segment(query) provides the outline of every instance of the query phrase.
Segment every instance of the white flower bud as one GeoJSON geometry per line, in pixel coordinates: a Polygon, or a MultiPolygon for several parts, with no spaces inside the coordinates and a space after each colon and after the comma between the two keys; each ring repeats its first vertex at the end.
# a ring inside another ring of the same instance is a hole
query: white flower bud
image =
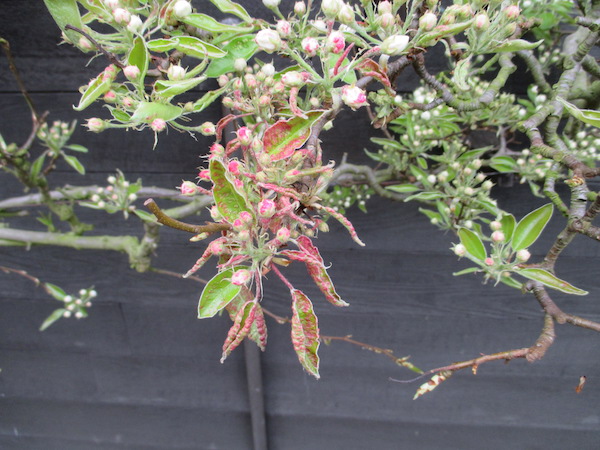
{"type": "Polygon", "coordinates": [[[262,0],[264,6],[270,9],[274,9],[278,7],[280,3],[280,0],[262,0]]]}
{"type": "Polygon", "coordinates": [[[517,260],[521,262],[526,262],[531,256],[530,252],[526,249],[522,249],[518,251],[516,255],[517,260]]]}
{"type": "Polygon", "coordinates": [[[173,6],[173,10],[172,10],[174,15],[179,18],[184,18],[188,16],[192,11],[192,7],[189,1],[185,0],[178,0],[173,6]]]}
{"type": "Polygon", "coordinates": [[[186,75],[186,69],[178,65],[171,64],[168,69],[167,72],[168,79],[174,81],[179,81],[184,79],[186,75]]]}
{"type": "Polygon", "coordinates": [[[133,33],[138,33],[141,29],[143,25],[143,23],[141,19],[138,15],[133,14],[131,17],[127,26],[127,30],[133,33]]]}
{"type": "Polygon", "coordinates": [[[410,38],[406,35],[394,35],[389,37],[384,40],[381,46],[381,50],[384,54],[393,56],[401,54],[405,50],[408,45],[410,38]]]}
{"type": "Polygon", "coordinates": [[[268,53],[272,53],[277,51],[281,48],[282,44],[281,39],[279,35],[275,30],[267,29],[263,29],[258,32],[255,37],[255,41],[259,48],[263,51],[268,53]]]}

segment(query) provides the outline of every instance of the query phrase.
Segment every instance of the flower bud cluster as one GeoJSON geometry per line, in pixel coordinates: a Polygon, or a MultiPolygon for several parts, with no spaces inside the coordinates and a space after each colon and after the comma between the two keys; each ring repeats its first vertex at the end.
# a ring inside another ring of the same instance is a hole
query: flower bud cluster
{"type": "Polygon", "coordinates": [[[68,318],[73,316],[78,319],[84,318],[88,316],[87,309],[92,306],[92,300],[97,296],[97,292],[92,287],[87,289],[82,289],[79,291],[77,296],[67,295],[63,297],[64,306],[63,317],[68,318]]]}
{"type": "Polygon", "coordinates": [[[130,213],[135,211],[136,207],[134,204],[138,198],[137,193],[141,187],[141,180],[133,184],[126,180],[122,172],[118,171],[116,175],[112,175],[107,178],[108,185],[104,187],[98,187],[94,193],[90,195],[89,200],[80,204],[94,209],[101,209],[111,214],[121,211],[126,219],[130,213]]]}

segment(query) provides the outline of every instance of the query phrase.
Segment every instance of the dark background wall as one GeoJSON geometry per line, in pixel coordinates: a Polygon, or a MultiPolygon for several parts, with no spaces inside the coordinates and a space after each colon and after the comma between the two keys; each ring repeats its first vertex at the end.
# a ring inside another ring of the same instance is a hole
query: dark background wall
{"type": "MultiPolygon", "coordinates": [[[[0,265],[17,267],[72,291],[94,284],[99,296],[87,320],[62,320],[43,333],[37,327],[58,304],[21,277],[0,275],[0,449],[252,449],[252,428],[243,347],[235,351],[223,366],[219,363],[220,349],[230,323],[226,316],[202,322],[194,318],[201,286],[191,281],[131,272],[123,254],[48,247],[0,248],[0,265]]],[[[413,375],[385,358],[342,342],[320,347],[322,380],[317,381],[303,372],[289,342],[289,327],[270,320],[268,350],[260,356],[268,440],[270,449],[539,449],[598,449],[600,436],[600,382],[599,335],[589,331],[558,325],[556,342],[543,360],[532,365],[522,361],[482,365],[476,377],[466,371],[457,374],[433,393],[413,402],[412,397],[419,384],[403,385],[388,381],[388,377],[409,378],[413,375]],[[589,378],[581,395],[573,392],[581,374],[589,378]]],[[[291,279],[313,299],[323,335],[346,335],[411,357],[415,365],[427,369],[486,353],[531,345],[542,327],[542,312],[532,297],[507,288],[486,286],[475,276],[454,278],[451,273],[464,267],[449,250],[453,237],[436,231],[415,206],[374,199],[368,203],[369,216],[352,210],[350,216],[367,248],[357,248],[339,225],[319,237],[319,244],[341,296],[352,305],[341,311],[326,303],[301,270],[288,270],[291,279]]],[[[39,109],[51,109],[50,120],[80,120],[106,112],[97,107],[78,114],[71,109],[78,97],[77,88],[102,69],[104,61],[98,60],[85,69],[86,58],[67,46],[56,47],[60,35],[41,2],[4,1],[0,18],[0,35],[10,40],[21,71],[39,109]]],[[[190,179],[211,140],[174,133],[162,137],[154,152],[150,133],[107,132],[97,135],[78,129],[73,141],[86,144],[92,151],[84,158],[89,174],[86,181],[61,166],[56,177],[71,184],[101,183],[119,166],[132,181],[142,176],[147,184],[174,188],[183,178],[190,179]]],[[[600,321],[600,284],[596,264],[600,248],[579,237],[558,268],[559,275],[592,293],[588,297],[554,296],[564,310],[600,321]]],[[[0,131],[7,141],[22,142],[29,131],[29,114],[1,57],[0,62],[0,131]]],[[[325,137],[324,150],[334,157],[348,151],[351,161],[362,160],[362,149],[369,146],[367,124],[344,112],[335,131],[325,137]]],[[[185,273],[203,249],[203,244],[189,244],[186,235],[163,229],[156,267],[185,273]]],[[[501,203],[519,217],[542,203],[521,186],[496,190],[501,203]]],[[[87,212],[85,216],[96,223],[96,233],[140,232],[137,221],[87,212]]],[[[277,280],[267,283],[264,306],[277,314],[289,316],[289,294],[277,280]]],[[[21,188],[4,175],[0,179],[1,197],[22,194],[21,188]]],[[[558,219],[552,222],[545,241],[534,248],[540,256],[562,224],[558,219]]],[[[264,11],[260,1],[246,1],[249,10],[264,11]]],[[[206,120],[218,119],[218,106],[206,112],[206,120]]],[[[207,279],[215,272],[209,264],[199,275],[207,279]]]]}

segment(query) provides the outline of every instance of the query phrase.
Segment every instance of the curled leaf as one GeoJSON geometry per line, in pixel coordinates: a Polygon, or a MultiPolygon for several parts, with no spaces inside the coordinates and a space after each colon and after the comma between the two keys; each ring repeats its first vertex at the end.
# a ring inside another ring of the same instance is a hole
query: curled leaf
{"type": "Polygon", "coordinates": [[[257,308],[257,302],[251,301],[243,305],[243,307],[239,309],[233,324],[229,331],[223,346],[223,353],[220,362],[223,363],[228,356],[243,340],[248,334],[254,321],[257,308]]]}
{"type": "Polygon", "coordinates": [[[313,306],[309,298],[302,291],[295,289],[291,289],[292,303],[292,313],[291,336],[294,349],[302,366],[312,375],[318,379],[320,376],[318,371],[319,365],[318,348],[320,344],[318,324],[318,320],[313,310],[313,306]]]}
{"type": "Polygon", "coordinates": [[[444,381],[448,379],[453,373],[452,371],[441,371],[435,375],[427,382],[421,385],[416,392],[413,398],[415,400],[423,395],[432,391],[437,387],[444,381]]]}

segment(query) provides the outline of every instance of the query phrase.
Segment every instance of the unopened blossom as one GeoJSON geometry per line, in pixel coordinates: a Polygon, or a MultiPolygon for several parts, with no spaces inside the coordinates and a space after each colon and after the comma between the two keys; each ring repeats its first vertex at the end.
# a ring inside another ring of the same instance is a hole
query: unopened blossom
{"type": "Polygon", "coordinates": [[[331,49],[332,53],[340,53],[344,50],[345,46],[345,38],[343,33],[339,31],[334,31],[327,37],[328,44],[331,49]]]}
{"type": "Polygon", "coordinates": [[[262,72],[268,77],[272,77],[275,73],[275,69],[273,65],[274,64],[268,63],[264,65],[263,65],[261,69],[262,72]]]}
{"type": "Polygon", "coordinates": [[[394,35],[390,36],[384,40],[381,46],[381,50],[383,54],[394,56],[401,54],[405,50],[408,45],[410,38],[406,35],[394,35]]]}
{"type": "Polygon", "coordinates": [[[208,136],[215,135],[216,133],[216,127],[214,123],[207,121],[200,125],[200,131],[203,135],[208,136]]]}
{"type": "Polygon", "coordinates": [[[276,237],[277,241],[281,243],[281,244],[285,244],[290,238],[291,233],[289,228],[286,227],[282,227],[277,230],[276,237]]]}
{"type": "Polygon", "coordinates": [[[143,23],[141,19],[138,15],[132,14],[128,24],[127,26],[127,30],[133,33],[136,33],[140,31],[143,25],[143,23]]]}
{"type": "Polygon", "coordinates": [[[275,214],[276,210],[276,205],[274,201],[269,199],[264,199],[259,202],[258,207],[258,213],[260,217],[265,218],[269,218],[273,216],[275,214]]]}
{"type": "Polygon", "coordinates": [[[251,272],[247,269],[242,269],[235,271],[232,275],[231,280],[232,284],[240,286],[246,284],[252,277],[251,272]]]}
{"type": "Polygon", "coordinates": [[[322,12],[329,18],[335,18],[340,10],[343,4],[342,0],[322,0],[321,7],[322,12]]]}
{"type": "Polygon", "coordinates": [[[522,249],[518,251],[516,255],[517,260],[521,262],[526,262],[531,256],[530,252],[526,249],[522,249]]]}
{"type": "Polygon", "coordinates": [[[181,185],[178,188],[183,196],[192,196],[196,194],[197,190],[197,188],[196,184],[191,181],[183,181],[181,185]]]}
{"type": "Polygon", "coordinates": [[[272,53],[277,51],[281,48],[282,44],[281,39],[279,35],[275,30],[267,29],[263,29],[258,32],[255,37],[255,41],[260,50],[264,51],[268,53],[272,53]]]}
{"type": "Polygon", "coordinates": [[[396,21],[396,19],[394,15],[390,13],[385,13],[380,16],[379,23],[381,27],[387,30],[388,29],[395,25],[396,21]]]}
{"type": "Polygon", "coordinates": [[[150,127],[153,131],[158,132],[159,132],[163,131],[166,127],[166,122],[162,119],[158,118],[156,119],[155,119],[151,122],[150,127]]]}
{"type": "Polygon", "coordinates": [[[87,120],[86,128],[87,127],[89,131],[95,132],[97,133],[102,131],[106,128],[106,124],[102,119],[98,118],[91,118],[87,120]]]}
{"type": "Polygon", "coordinates": [[[240,174],[240,162],[237,160],[232,160],[228,162],[228,164],[227,168],[229,172],[236,176],[240,174]]]}
{"type": "Polygon", "coordinates": [[[276,29],[279,34],[282,38],[285,38],[290,36],[292,31],[290,22],[289,22],[285,20],[279,20],[276,25],[276,29]]]}
{"type": "Polygon", "coordinates": [[[290,87],[298,87],[302,86],[305,82],[305,80],[301,73],[297,71],[290,71],[283,74],[281,80],[285,86],[290,87]]]}
{"type": "Polygon", "coordinates": [[[279,5],[281,0],[262,0],[265,7],[272,9],[277,8],[279,5]]]}
{"type": "Polygon", "coordinates": [[[252,140],[252,133],[250,129],[249,128],[244,126],[239,128],[236,133],[239,141],[242,145],[250,145],[250,144],[252,140]]]}
{"type": "Polygon", "coordinates": [[[175,2],[175,3],[172,10],[174,15],[178,17],[179,18],[184,18],[188,16],[192,11],[192,7],[189,1],[185,0],[179,0],[175,2]]]}
{"type": "Polygon", "coordinates": [[[295,14],[299,16],[303,16],[306,12],[306,4],[302,1],[297,1],[294,5],[294,10],[295,14]]]}
{"type": "Polygon", "coordinates": [[[107,7],[112,10],[117,9],[115,8],[119,7],[119,0],[104,0],[103,2],[106,6],[107,7]]]}
{"type": "Polygon", "coordinates": [[[186,69],[182,67],[179,65],[171,64],[167,70],[167,75],[169,79],[170,80],[174,81],[178,81],[184,79],[186,74],[186,69]]]}
{"type": "Polygon", "coordinates": [[[210,171],[207,169],[203,169],[199,171],[198,176],[201,180],[209,180],[211,179],[210,175],[210,171]]]}
{"type": "Polygon", "coordinates": [[[110,90],[104,94],[103,99],[106,102],[110,103],[114,103],[116,100],[116,94],[114,91],[110,90]]]}
{"type": "Polygon", "coordinates": [[[343,24],[349,25],[354,23],[355,21],[355,16],[353,8],[349,5],[344,3],[340,9],[338,13],[338,20],[343,24]]]}
{"type": "Polygon", "coordinates": [[[494,264],[494,262],[492,258],[491,257],[487,257],[484,261],[485,264],[489,266],[495,265],[494,264]]]}
{"type": "Polygon", "coordinates": [[[505,240],[505,236],[503,232],[499,230],[497,230],[492,233],[491,237],[493,242],[502,242],[505,240]]]}
{"type": "Polygon", "coordinates": [[[127,10],[123,8],[117,8],[112,12],[115,21],[120,24],[128,24],[130,20],[131,16],[130,12],[127,10]]]}
{"type": "Polygon", "coordinates": [[[123,70],[124,75],[130,80],[136,80],[140,75],[140,70],[137,66],[133,65],[127,65],[123,70]]]}
{"type": "Polygon", "coordinates": [[[348,106],[354,110],[363,106],[367,105],[367,97],[366,92],[362,89],[354,85],[347,85],[342,87],[342,101],[348,106]]]}
{"type": "Polygon", "coordinates": [[[481,13],[476,16],[475,15],[474,24],[475,28],[478,30],[484,31],[488,29],[490,25],[490,23],[488,15],[484,13],[481,13]]]}
{"type": "Polygon", "coordinates": [[[319,43],[317,39],[313,37],[307,37],[302,40],[301,45],[303,50],[306,54],[306,55],[310,57],[315,56],[319,47],[319,43]]]}
{"type": "Polygon", "coordinates": [[[384,1],[379,1],[377,6],[377,10],[379,14],[392,13],[392,6],[391,2],[387,0],[382,0],[384,1]]]}
{"type": "Polygon", "coordinates": [[[454,246],[453,251],[457,256],[461,257],[465,255],[467,253],[466,248],[463,244],[458,244],[454,246]]]}
{"type": "Polygon", "coordinates": [[[509,6],[503,10],[504,14],[510,19],[515,19],[519,17],[520,13],[520,8],[516,5],[511,5],[509,6]]]}
{"type": "Polygon", "coordinates": [[[437,24],[437,17],[434,13],[430,12],[425,12],[427,13],[423,14],[419,20],[419,28],[425,31],[429,31],[433,29],[437,24]]]}
{"type": "Polygon", "coordinates": [[[92,49],[92,45],[90,41],[86,38],[82,36],[81,36],[78,42],[79,47],[84,50],[90,50],[92,49]]]}

